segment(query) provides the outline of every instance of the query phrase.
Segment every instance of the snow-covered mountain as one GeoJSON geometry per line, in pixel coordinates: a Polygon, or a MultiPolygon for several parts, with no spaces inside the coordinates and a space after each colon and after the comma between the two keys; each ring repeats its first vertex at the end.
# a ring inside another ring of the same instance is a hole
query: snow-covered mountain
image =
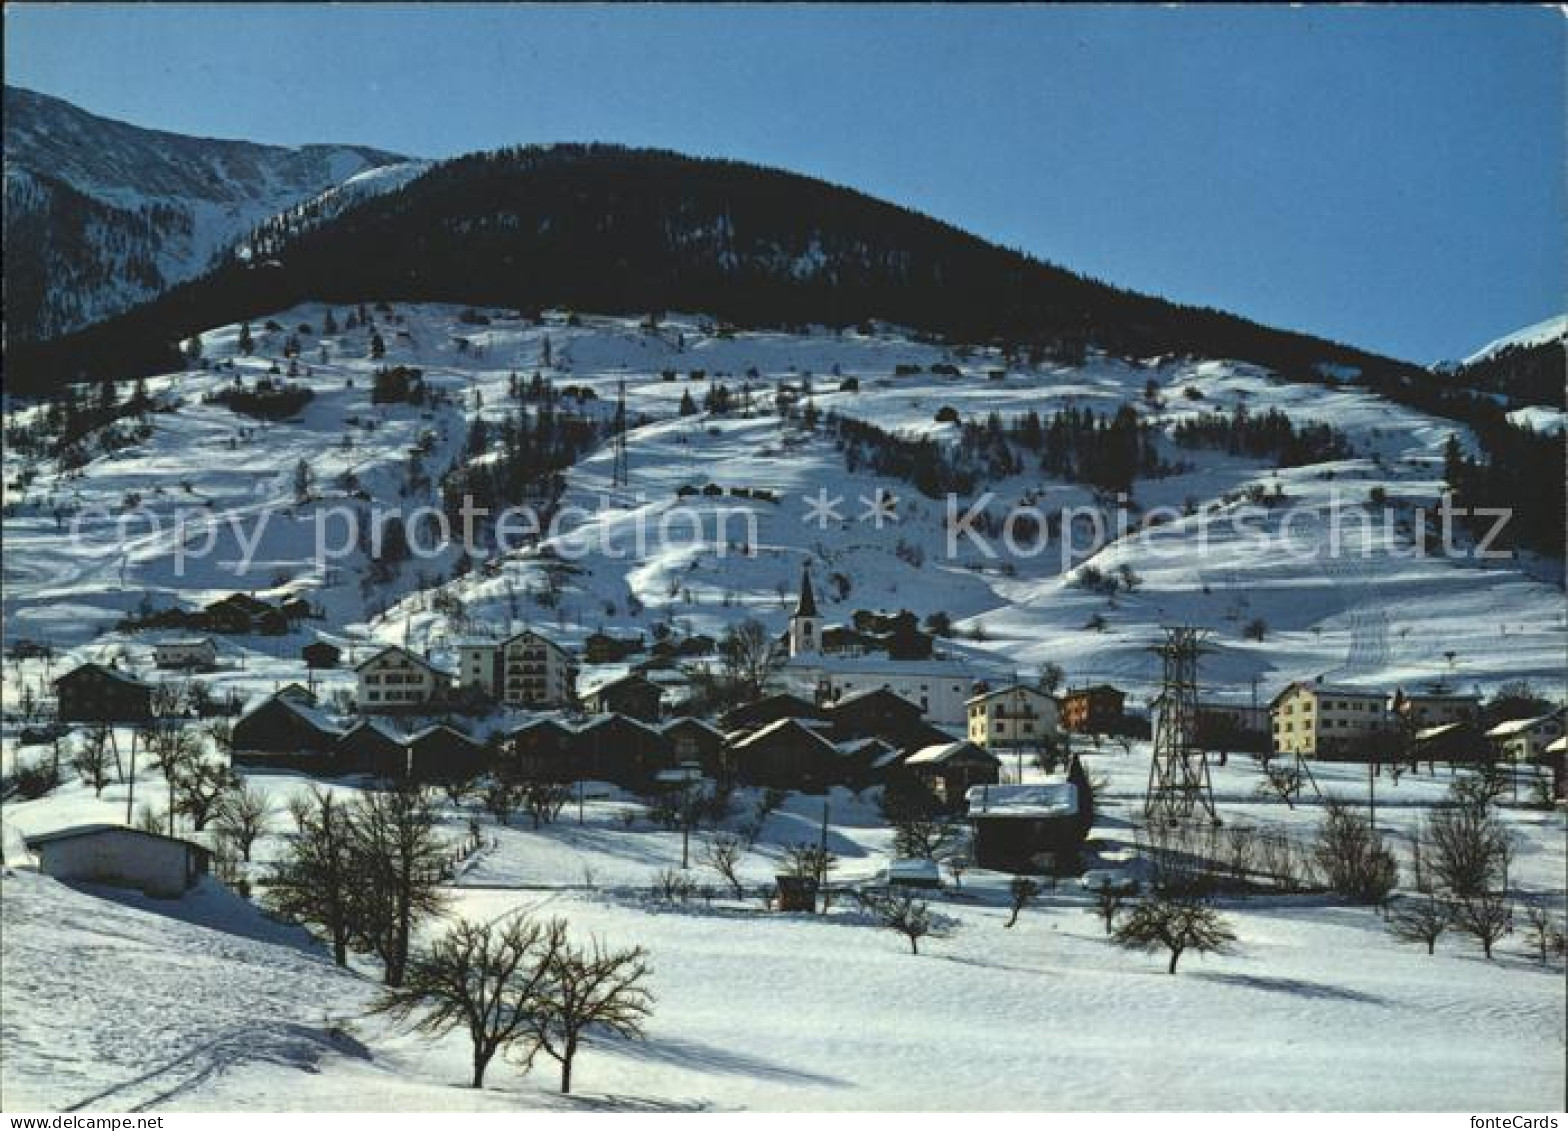
{"type": "Polygon", "coordinates": [[[1568,314],[1560,314],[1525,327],[1492,341],[1464,359],[1464,365],[1474,365],[1509,349],[1530,347],[1550,343],[1561,343],[1568,340],[1568,314]]]}
{"type": "Polygon", "coordinates": [[[6,326],[8,341],[52,337],[123,311],[208,268],[215,256],[265,218],[354,180],[356,197],[373,181],[355,180],[378,168],[405,164],[399,155],[355,145],[310,145],[294,148],[192,137],[139,127],[93,115],[63,100],[7,85],[4,89],[6,326]]]}

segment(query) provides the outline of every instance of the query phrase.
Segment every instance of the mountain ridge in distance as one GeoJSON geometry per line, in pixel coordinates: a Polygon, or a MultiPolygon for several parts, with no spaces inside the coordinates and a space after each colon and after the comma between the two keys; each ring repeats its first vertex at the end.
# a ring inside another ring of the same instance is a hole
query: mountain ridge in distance
{"type": "Polygon", "coordinates": [[[262,219],[374,168],[406,160],[401,155],[357,145],[317,144],[290,147],[227,139],[200,138],[132,125],[88,112],[62,99],[7,84],[4,89],[6,305],[6,335],[10,344],[56,337],[120,313],[207,269],[236,239],[262,219]]]}

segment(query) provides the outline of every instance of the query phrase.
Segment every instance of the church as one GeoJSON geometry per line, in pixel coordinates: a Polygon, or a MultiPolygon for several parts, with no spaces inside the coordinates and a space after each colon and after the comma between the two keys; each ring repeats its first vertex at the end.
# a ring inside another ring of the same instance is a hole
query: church
{"type": "Polygon", "coordinates": [[[803,568],[799,597],[788,624],[787,641],[789,657],[782,674],[793,688],[827,706],[861,692],[885,689],[919,706],[925,721],[940,725],[964,726],[966,719],[965,703],[974,692],[976,675],[965,661],[936,656],[920,660],[901,660],[857,647],[842,648],[830,643],[845,632],[842,626],[825,624],[817,604],[808,568],[803,568]]]}

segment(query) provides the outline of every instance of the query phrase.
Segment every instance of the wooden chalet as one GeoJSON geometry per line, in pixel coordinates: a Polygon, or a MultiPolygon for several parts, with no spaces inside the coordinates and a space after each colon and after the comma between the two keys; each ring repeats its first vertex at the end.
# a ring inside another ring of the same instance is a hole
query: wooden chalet
{"type": "Polygon", "coordinates": [[[911,753],[903,759],[902,766],[910,774],[925,785],[939,802],[950,811],[962,811],[970,788],[996,785],[1000,778],[1001,763],[998,757],[974,742],[962,740],[928,746],[911,753]]]}
{"type": "Polygon", "coordinates": [[[323,771],[334,768],[338,746],[345,731],[307,696],[287,688],[266,697],[248,710],[234,723],[231,742],[232,760],[236,765],[287,767],[323,771]]]}
{"type": "Polygon", "coordinates": [[[507,734],[504,748],[509,769],[522,778],[558,782],[573,782],[578,776],[576,730],[557,718],[541,717],[529,721],[515,728],[507,734]]]}
{"type": "Polygon", "coordinates": [[[967,819],[972,829],[973,860],[977,867],[1018,873],[1042,870],[1043,861],[1078,852],[1087,834],[1081,818],[1077,786],[1067,780],[1038,785],[983,785],[972,787],[967,797],[967,819]]]}
{"type": "Polygon", "coordinates": [[[153,689],[151,685],[110,666],[87,662],[63,674],[54,681],[58,719],[62,722],[120,722],[131,723],[148,721],[153,717],[152,703],[153,689]]]}
{"type": "Polygon", "coordinates": [[[461,781],[479,776],[486,769],[487,751],[483,744],[447,724],[437,724],[425,728],[410,736],[407,742],[409,777],[418,782],[461,781]]]}
{"type": "Polygon", "coordinates": [[[777,693],[731,709],[720,717],[720,725],[726,733],[745,730],[755,730],[786,719],[828,721],[827,712],[815,703],[790,693],[777,693]]]}
{"type": "Polygon", "coordinates": [[[660,771],[672,767],[672,743],[661,731],[639,720],[620,714],[603,714],[591,719],[577,729],[574,738],[578,779],[602,780],[633,790],[646,788],[660,771]]]}
{"type": "Polygon", "coordinates": [[[821,728],[810,725],[809,721],[793,718],[784,718],[767,725],[733,743],[732,758],[738,780],[748,784],[820,792],[835,784],[845,783],[849,769],[848,760],[821,728]]]}
{"type": "Polygon", "coordinates": [[[357,723],[341,736],[335,747],[334,758],[340,773],[364,774],[393,781],[403,780],[409,776],[408,751],[405,736],[379,720],[365,719],[357,723]]]}
{"type": "Polygon", "coordinates": [[[584,708],[591,714],[620,714],[643,722],[654,723],[660,719],[663,689],[641,674],[631,673],[598,686],[583,697],[584,708]]]}
{"type": "Polygon", "coordinates": [[[684,716],[667,721],[659,728],[671,745],[671,757],[676,765],[695,764],[701,767],[705,776],[716,779],[727,778],[733,773],[728,756],[728,744],[722,731],[708,722],[696,718],[684,716]]]}

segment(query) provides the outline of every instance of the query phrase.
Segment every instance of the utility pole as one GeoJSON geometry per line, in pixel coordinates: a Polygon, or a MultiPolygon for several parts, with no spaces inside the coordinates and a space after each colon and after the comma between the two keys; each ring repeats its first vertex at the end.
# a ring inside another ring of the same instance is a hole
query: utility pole
{"type": "Polygon", "coordinates": [[[826,887],[827,873],[828,831],[830,802],[824,798],[819,841],[818,874],[817,880],[822,899],[822,913],[826,914],[828,907],[828,895],[826,887]]]}
{"type": "Polygon", "coordinates": [[[129,785],[127,797],[126,825],[130,826],[132,821],[136,775],[136,759],[138,735],[137,731],[133,729],[129,757],[129,785]]]}

